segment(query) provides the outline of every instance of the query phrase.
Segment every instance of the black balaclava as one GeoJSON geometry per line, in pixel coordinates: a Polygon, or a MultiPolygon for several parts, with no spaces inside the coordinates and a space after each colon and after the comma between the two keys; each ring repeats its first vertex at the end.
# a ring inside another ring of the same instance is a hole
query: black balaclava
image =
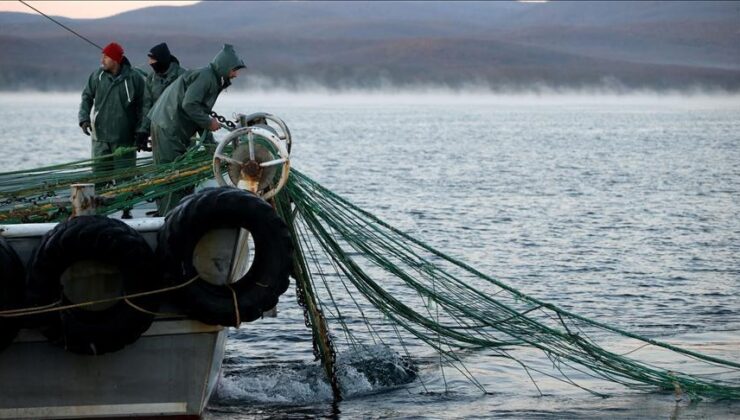
{"type": "Polygon", "coordinates": [[[170,65],[172,58],[171,54],[168,47],[166,43],[161,43],[153,47],[152,47],[148,55],[150,57],[158,61],[150,65],[156,73],[162,73],[166,72],[170,65]]]}

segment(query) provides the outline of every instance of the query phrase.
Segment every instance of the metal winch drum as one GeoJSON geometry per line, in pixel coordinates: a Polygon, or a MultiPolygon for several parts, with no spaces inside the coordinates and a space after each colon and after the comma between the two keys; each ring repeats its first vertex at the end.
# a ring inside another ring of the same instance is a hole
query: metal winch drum
{"type": "Polygon", "coordinates": [[[236,116],[237,124],[234,128],[222,125],[231,132],[218,144],[213,157],[213,167],[215,179],[219,185],[231,185],[254,192],[266,200],[272,198],[286,183],[289,175],[290,167],[290,153],[292,142],[290,131],[285,123],[279,118],[271,114],[259,112],[248,115],[240,114],[236,116]]]}

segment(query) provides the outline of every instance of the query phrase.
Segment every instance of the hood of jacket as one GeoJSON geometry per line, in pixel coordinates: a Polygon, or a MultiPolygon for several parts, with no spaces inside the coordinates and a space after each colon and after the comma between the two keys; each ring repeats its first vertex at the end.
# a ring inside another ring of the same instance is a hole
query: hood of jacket
{"type": "Polygon", "coordinates": [[[229,44],[225,44],[222,50],[215,56],[211,62],[211,65],[217,76],[225,80],[228,80],[228,75],[231,70],[237,68],[244,68],[246,67],[242,59],[239,58],[236,53],[233,46],[229,44]]]}

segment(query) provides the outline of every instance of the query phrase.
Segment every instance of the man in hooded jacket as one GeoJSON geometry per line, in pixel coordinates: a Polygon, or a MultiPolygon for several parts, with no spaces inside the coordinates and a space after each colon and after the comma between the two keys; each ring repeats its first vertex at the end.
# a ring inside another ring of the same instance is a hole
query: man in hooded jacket
{"type": "Polygon", "coordinates": [[[79,125],[84,133],[92,138],[92,158],[115,153],[115,155],[101,160],[93,165],[93,174],[112,169],[120,169],[135,166],[136,153],[134,150],[123,152],[116,150],[126,147],[133,147],[135,143],[135,133],[142,120],[144,83],[143,78],[133,70],[120,45],[114,42],[106,46],[102,51],[101,64],[100,68],[91,74],[83,91],[78,116],[79,125]]]}
{"type": "MultiPolygon", "coordinates": [[[[155,163],[159,164],[172,162],[187,151],[192,136],[199,131],[217,131],[220,127],[218,120],[209,115],[220,93],[231,84],[231,79],[237,77],[239,70],[246,67],[242,59],[238,57],[232,45],[226,44],[207,67],[188,71],[166,88],[149,113],[152,143],[155,163]]],[[[188,193],[181,190],[163,197],[158,203],[159,214],[163,216],[171,209],[188,193]]]]}
{"type": "Polygon", "coordinates": [[[148,54],[148,61],[154,72],[147,75],[145,83],[143,103],[143,117],[140,125],[137,130],[136,137],[137,150],[151,150],[148,146],[148,140],[150,133],[150,122],[147,115],[157,100],[168,86],[173,82],[187,70],[181,67],[179,61],[170,51],[166,43],[160,43],[151,48],[148,54]]]}

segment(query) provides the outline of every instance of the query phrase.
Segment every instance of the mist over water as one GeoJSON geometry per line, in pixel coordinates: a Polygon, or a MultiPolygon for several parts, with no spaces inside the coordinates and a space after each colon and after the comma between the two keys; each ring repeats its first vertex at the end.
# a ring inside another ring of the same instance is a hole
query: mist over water
{"type": "MultiPolygon", "coordinates": [[[[650,90],[621,93],[607,89],[546,89],[526,92],[494,93],[484,87],[474,86],[467,89],[451,89],[436,87],[421,87],[417,89],[389,90],[373,90],[351,89],[340,91],[307,85],[298,93],[289,90],[271,89],[267,86],[259,86],[247,92],[228,90],[221,95],[214,110],[228,117],[236,113],[266,111],[282,116],[287,112],[332,113],[338,108],[354,107],[361,113],[360,107],[382,108],[394,114],[393,106],[427,107],[431,117],[436,111],[444,115],[452,111],[451,106],[464,113],[467,106],[471,111],[484,110],[500,115],[515,107],[521,112],[571,109],[574,113],[585,109],[594,114],[614,112],[638,112],[649,111],[661,113],[672,111],[720,110],[735,112],[740,101],[740,93],[695,90],[655,92],[650,90]]],[[[54,93],[28,91],[24,92],[0,92],[0,104],[8,126],[0,134],[0,144],[4,150],[0,155],[0,171],[14,170],[48,164],[60,156],[70,159],[84,159],[90,156],[89,138],[83,135],[77,125],[77,112],[80,100],[79,93],[62,92],[54,93]]],[[[302,129],[292,120],[291,130],[302,129]]],[[[334,127],[327,125],[319,130],[332,131],[334,127]]],[[[351,122],[353,129],[359,130],[362,125],[351,122]]],[[[436,121],[448,121],[446,116],[436,121]]],[[[320,134],[314,131],[306,135],[320,134]]]]}
{"type": "MultiPolygon", "coordinates": [[[[260,103],[283,106],[332,103],[349,104],[376,103],[390,105],[399,101],[403,103],[436,105],[459,104],[534,104],[540,101],[559,105],[617,103],[625,105],[636,104],[662,104],[676,106],[692,106],[698,103],[710,106],[730,106],[740,101],[740,93],[716,89],[691,88],[654,90],[649,88],[622,90],[607,87],[585,87],[578,89],[535,84],[528,89],[502,87],[496,90],[487,85],[472,83],[467,86],[454,88],[437,85],[424,85],[400,87],[390,86],[383,88],[370,89],[355,87],[336,89],[309,83],[293,88],[278,87],[248,73],[245,77],[246,88],[230,87],[221,94],[216,106],[229,102],[227,98],[251,99],[260,103]]],[[[59,104],[79,101],[82,84],[79,91],[40,91],[36,90],[0,91],[0,98],[3,104],[59,104]]]]}
{"type": "MultiPolygon", "coordinates": [[[[719,94],[593,94],[589,92],[561,92],[497,95],[464,91],[429,90],[409,92],[324,92],[302,93],[257,91],[245,93],[229,91],[221,95],[214,109],[222,115],[267,111],[284,119],[293,132],[293,166],[394,226],[526,293],[602,322],[721,357],[737,360],[740,338],[740,96],[719,94]]],[[[398,348],[368,347],[367,357],[358,360],[339,353],[347,399],[333,407],[330,388],[312,354],[310,337],[292,287],[281,300],[278,317],[262,319],[231,332],[222,379],[206,418],[217,419],[340,415],[349,418],[381,417],[642,418],[730,418],[740,416],[738,402],[677,402],[671,393],[642,394],[574,374],[581,383],[612,395],[605,400],[542,376],[534,377],[543,397],[520,367],[483,351],[464,354],[465,364],[486,389],[487,395],[448,368],[443,371],[425,346],[412,345],[413,363],[409,365],[398,348]]],[[[77,125],[78,94],[0,93],[0,117],[8,125],[0,134],[0,170],[9,171],[89,157],[90,142],[77,125]]],[[[544,370],[551,361],[524,348],[520,354],[534,357],[544,370]]]]}

